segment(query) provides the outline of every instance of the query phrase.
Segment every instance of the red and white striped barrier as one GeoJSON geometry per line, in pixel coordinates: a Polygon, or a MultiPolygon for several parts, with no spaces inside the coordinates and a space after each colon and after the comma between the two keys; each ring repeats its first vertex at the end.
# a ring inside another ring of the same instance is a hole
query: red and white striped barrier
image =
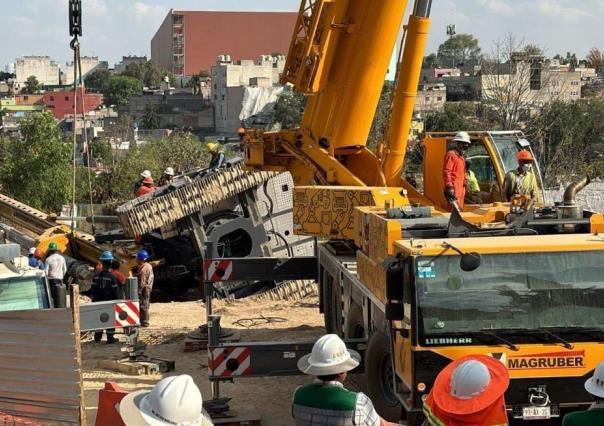
{"type": "Polygon", "coordinates": [[[140,319],[139,302],[128,301],[121,303],[115,303],[115,327],[125,327],[136,326],[140,324],[140,319]]]}
{"type": "Polygon", "coordinates": [[[231,348],[208,348],[208,365],[210,376],[213,377],[247,376],[252,374],[251,363],[251,356],[252,352],[249,347],[235,347],[231,348]]]}
{"type": "Polygon", "coordinates": [[[204,260],[204,280],[214,282],[225,281],[229,280],[233,272],[233,262],[230,260],[204,260]]]}

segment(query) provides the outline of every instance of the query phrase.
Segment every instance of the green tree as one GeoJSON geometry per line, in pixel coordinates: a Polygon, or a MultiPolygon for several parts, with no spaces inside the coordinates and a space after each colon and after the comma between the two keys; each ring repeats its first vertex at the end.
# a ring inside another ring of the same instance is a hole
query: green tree
{"type": "Polygon", "coordinates": [[[279,123],[282,128],[294,128],[299,127],[306,103],[306,97],[300,93],[286,88],[279,96],[274,109],[272,113],[271,122],[273,125],[279,123]]]}
{"type": "Polygon", "coordinates": [[[477,118],[478,112],[477,107],[472,103],[464,102],[458,103],[446,103],[443,111],[435,112],[427,115],[425,122],[425,132],[437,132],[448,131],[446,132],[480,130],[483,125],[477,118]]]}
{"type": "Polygon", "coordinates": [[[141,127],[145,129],[158,129],[160,126],[160,117],[159,113],[158,104],[150,103],[145,106],[145,111],[141,121],[141,127]]]}
{"type": "Polygon", "coordinates": [[[49,113],[34,113],[20,122],[21,138],[11,138],[6,142],[3,150],[4,156],[0,170],[0,183],[4,193],[35,208],[51,212],[59,212],[63,204],[70,203],[71,175],[71,146],[63,140],[62,134],[53,116],[49,113]]]}
{"type": "Polygon", "coordinates": [[[91,142],[89,147],[89,151],[92,158],[100,160],[104,165],[111,165],[113,160],[113,150],[111,145],[109,141],[105,138],[97,138],[91,142]]]}
{"type": "Polygon", "coordinates": [[[210,76],[209,72],[205,70],[201,70],[199,73],[191,77],[187,83],[187,87],[193,88],[194,92],[194,94],[198,94],[201,90],[201,82],[206,79],[210,77],[210,76]]]}
{"type": "Polygon", "coordinates": [[[437,54],[436,53],[432,53],[424,57],[423,66],[424,69],[437,68],[441,66],[441,62],[437,54]]]}
{"type": "Polygon", "coordinates": [[[15,74],[2,71],[0,71],[0,81],[7,81],[8,79],[15,78],[15,74]]]}
{"type": "Polygon", "coordinates": [[[133,194],[133,184],[139,179],[141,170],[149,169],[154,177],[159,177],[167,166],[173,167],[177,172],[181,172],[196,168],[207,166],[210,156],[207,150],[197,137],[188,133],[184,134],[177,134],[165,139],[153,140],[143,145],[131,148],[126,154],[116,158],[115,165],[109,172],[101,175],[94,190],[104,202],[123,202],[132,198],[133,194]]]}
{"type": "Polygon", "coordinates": [[[597,99],[592,100],[570,103],[555,101],[545,105],[527,124],[525,131],[534,148],[546,185],[554,185],[568,182],[589,173],[592,176],[601,176],[604,171],[602,157],[604,150],[604,101],[597,99]]]}
{"type": "Polygon", "coordinates": [[[544,56],[544,52],[542,48],[534,44],[528,44],[524,46],[523,51],[527,54],[531,56],[544,56]]]}
{"type": "Polygon", "coordinates": [[[593,47],[589,52],[586,59],[590,67],[595,68],[597,73],[602,73],[604,70],[604,54],[600,49],[593,47]]]}
{"type": "Polygon", "coordinates": [[[470,34],[458,34],[451,37],[439,46],[438,51],[438,58],[443,66],[457,66],[462,65],[469,60],[479,60],[481,57],[481,49],[479,45],[479,40],[470,34]]]}
{"type": "Polygon", "coordinates": [[[33,94],[38,93],[41,89],[42,87],[39,82],[37,78],[33,75],[28,77],[26,81],[23,89],[22,92],[26,94],[33,94]]]}
{"type": "Polygon", "coordinates": [[[169,77],[171,84],[173,84],[175,80],[173,74],[166,70],[160,67],[150,60],[145,62],[135,62],[127,65],[126,69],[121,75],[134,78],[142,82],[145,87],[154,88],[158,88],[166,75],[169,77]]]}
{"type": "Polygon", "coordinates": [[[565,64],[571,65],[569,66],[572,68],[574,68],[578,66],[578,60],[576,54],[576,53],[567,52],[566,55],[565,60],[565,64]]]}
{"type": "Polygon", "coordinates": [[[87,89],[95,90],[101,92],[105,92],[108,86],[111,76],[110,72],[105,69],[100,69],[88,74],[85,78],[85,85],[87,89]]]}
{"type": "Polygon", "coordinates": [[[122,105],[126,104],[131,96],[137,96],[142,94],[143,88],[141,81],[128,76],[119,75],[111,77],[104,92],[105,104],[108,105],[122,105]]]}
{"type": "Polygon", "coordinates": [[[390,110],[392,99],[392,94],[393,82],[386,81],[383,86],[378,105],[374,117],[368,138],[367,145],[370,148],[374,148],[379,141],[383,141],[385,140],[388,123],[390,115],[390,110]]]}

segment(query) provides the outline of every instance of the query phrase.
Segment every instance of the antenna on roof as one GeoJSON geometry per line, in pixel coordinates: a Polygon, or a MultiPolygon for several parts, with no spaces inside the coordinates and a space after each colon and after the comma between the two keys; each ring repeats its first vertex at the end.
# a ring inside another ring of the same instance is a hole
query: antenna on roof
{"type": "Polygon", "coordinates": [[[447,35],[450,37],[452,37],[456,35],[456,25],[454,24],[449,24],[451,25],[447,25],[446,30],[447,35]]]}

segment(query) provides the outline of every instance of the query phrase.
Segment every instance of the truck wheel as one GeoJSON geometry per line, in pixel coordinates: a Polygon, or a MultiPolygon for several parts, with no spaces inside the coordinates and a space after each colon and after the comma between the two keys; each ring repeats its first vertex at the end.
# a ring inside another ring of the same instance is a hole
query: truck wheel
{"type": "Polygon", "coordinates": [[[354,302],[351,306],[346,323],[346,330],[345,337],[350,339],[363,338],[366,336],[366,328],[364,322],[363,311],[362,307],[355,303],[354,302]]]}
{"type": "Polygon", "coordinates": [[[342,304],[341,299],[341,290],[331,275],[324,269],[323,276],[324,308],[324,317],[326,332],[332,334],[336,334],[342,337],[342,317],[341,308],[342,304]]]}
{"type": "Polygon", "coordinates": [[[386,420],[396,422],[402,418],[402,407],[393,390],[394,372],[392,366],[390,347],[390,343],[386,335],[380,331],[376,331],[371,335],[365,355],[365,376],[367,383],[367,387],[368,395],[372,401],[377,412],[386,420]]]}

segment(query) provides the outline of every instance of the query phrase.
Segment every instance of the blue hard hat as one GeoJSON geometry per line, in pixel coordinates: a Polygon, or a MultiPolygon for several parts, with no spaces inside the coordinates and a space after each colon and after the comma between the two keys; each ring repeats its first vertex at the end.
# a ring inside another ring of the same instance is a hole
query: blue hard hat
{"type": "Polygon", "coordinates": [[[114,259],[114,257],[111,251],[103,251],[99,259],[102,261],[110,261],[114,259]]]}
{"type": "Polygon", "coordinates": [[[141,250],[137,253],[136,258],[139,260],[146,260],[150,257],[148,252],[145,250],[141,250]]]}

